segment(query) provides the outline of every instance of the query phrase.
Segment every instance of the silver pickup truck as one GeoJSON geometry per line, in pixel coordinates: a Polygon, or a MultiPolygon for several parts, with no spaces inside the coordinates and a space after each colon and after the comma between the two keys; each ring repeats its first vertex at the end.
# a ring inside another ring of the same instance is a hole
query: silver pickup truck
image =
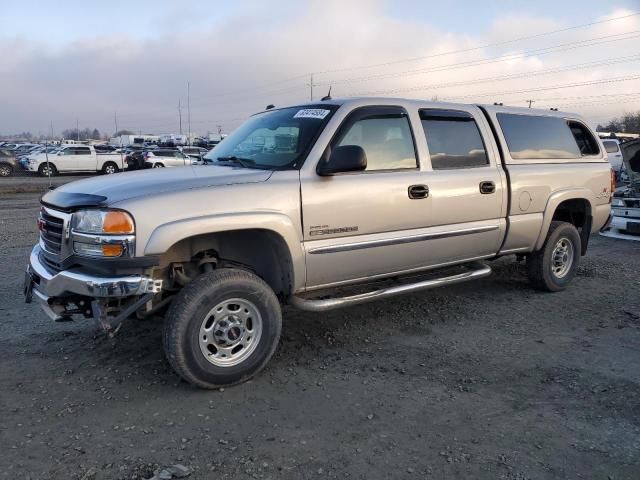
{"type": "Polygon", "coordinates": [[[266,110],[252,116],[207,155],[212,165],[128,173],[73,182],[44,195],[39,219],[40,239],[31,254],[25,282],[25,300],[37,299],[52,319],[67,320],[74,316],[93,318],[108,331],[118,329],[126,317],[164,313],[164,347],[169,363],[185,380],[206,389],[250,379],[266,365],[277,346],[281,330],[281,306],[285,304],[316,312],[483,277],[492,271],[484,262],[509,254],[525,258],[532,287],[552,292],[564,289],[575,275],[580,257],[586,253],[590,234],[608,226],[613,178],[603,145],[579,116],[553,111],[382,98],[324,99],[320,102],[266,110]]]}

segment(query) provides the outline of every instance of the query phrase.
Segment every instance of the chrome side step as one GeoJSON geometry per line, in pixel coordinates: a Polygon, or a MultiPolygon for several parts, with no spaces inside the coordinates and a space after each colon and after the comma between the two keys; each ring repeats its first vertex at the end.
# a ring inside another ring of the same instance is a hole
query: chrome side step
{"type": "Polygon", "coordinates": [[[491,268],[480,262],[475,262],[469,265],[473,269],[469,271],[453,275],[425,280],[413,283],[399,285],[345,297],[330,298],[324,299],[308,299],[297,296],[290,296],[289,303],[293,306],[302,310],[317,312],[321,312],[343,307],[350,306],[407,293],[450,285],[464,282],[485,277],[491,274],[491,268]]]}

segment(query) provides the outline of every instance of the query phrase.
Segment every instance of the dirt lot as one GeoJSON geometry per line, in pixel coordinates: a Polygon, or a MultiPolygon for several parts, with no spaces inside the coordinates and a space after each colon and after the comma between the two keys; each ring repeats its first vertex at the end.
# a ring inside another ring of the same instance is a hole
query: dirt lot
{"type": "Polygon", "coordinates": [[[180,463],[194,469],[190,478],[319,478],[548,479],[553,478],[640,479],[640,243],[595,237],[573,285],[561,294],[542,294],[529,289],[521,267],[508,258],[492,263],[496,273],[486,280],[324,314],[308,314],[287,309],[280,348],[264,374],[246,384],[218,391],[199,391],[180,381],[167,366],[161,350],[159,321],[132,321],[114,343],[97,335],[91,322],[51,324],[35,305],[24,305],[20,294],[22,273],[30,246],[34,241],[37,195],[0,195],[0,264],[4,273],[0,281],[0,352],[0,478],[110,479],[149,478],[158,466],[180,463]]]}

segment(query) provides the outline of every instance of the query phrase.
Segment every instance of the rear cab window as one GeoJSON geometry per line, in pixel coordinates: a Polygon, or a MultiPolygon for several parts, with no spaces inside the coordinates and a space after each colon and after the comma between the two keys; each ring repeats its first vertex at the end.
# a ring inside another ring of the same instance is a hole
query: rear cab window
{"type": "Polygon", "coordinates": [[[587,127],[580,122],[553,116],[534,115],[503,113],[497,113],[498,122],[503,133],[512,159],[517,160],[544,160],[567,159],[581,159],[585,157],[600,155],[600,150],[597,142],[587,127]]]}

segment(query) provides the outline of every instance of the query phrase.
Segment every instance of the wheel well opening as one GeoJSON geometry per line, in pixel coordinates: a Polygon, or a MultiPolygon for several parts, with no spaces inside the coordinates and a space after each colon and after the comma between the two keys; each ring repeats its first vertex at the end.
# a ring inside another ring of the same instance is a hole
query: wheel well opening
{"type": "Polygon", "coordinates": [[[563,201],[559,204],[554,213],[552,219],[554,221],[561,221],[573,224],[579,232],[582,243],[582,256],[586,253],[589,237],[591,232],[592,218],[590,203],[585,199],[571,199],[563,201]]]}
{"type": "Polygon", "coordinates": [[[293,284],[293,267],[290,252],[284,239],[278,234],[272,231],[260,229],[247,229],[200,235],[181,240],[172,246],[162,257],[161,266],[168,267],[177,264],[182,264],[187,277],[192,278],[206,270],[211,264],[218,268],[239,268],[251,271],[263,279],[273,290],[278,295],[284,297],[290,294],[293,284]]]}

